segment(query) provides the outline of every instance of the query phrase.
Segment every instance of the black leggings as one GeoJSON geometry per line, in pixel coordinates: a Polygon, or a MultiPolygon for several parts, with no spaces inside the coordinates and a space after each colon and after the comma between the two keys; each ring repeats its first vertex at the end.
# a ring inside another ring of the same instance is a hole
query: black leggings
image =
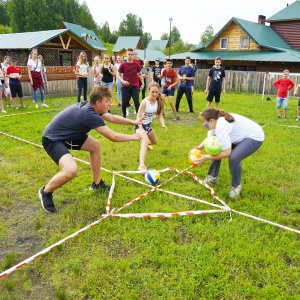
{"type": "Polygon", "coordinates": [[[133,86],[135,87],[123,87],[121,88],[122,94],[122,107],[123,117],[126,118],[126,109],[129,105],[130,98],[132,97],[132,98],[134,102],[136,112],[138,112],[139,106],[139,87],[137,86],[133,86]]]}
{"type": "Polygon", "coordinates": [[[78,77],[78,94],[77,101],[80,102],[81,94],[82,94],[82,90],[83,88],[83,93],[84,101],[87,101],[87,78],[82,77],[78,77]]]}

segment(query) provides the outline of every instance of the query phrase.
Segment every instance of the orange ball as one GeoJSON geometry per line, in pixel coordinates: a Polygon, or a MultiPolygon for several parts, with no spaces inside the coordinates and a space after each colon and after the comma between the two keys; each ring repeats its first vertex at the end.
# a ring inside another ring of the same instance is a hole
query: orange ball
{"type": "Polygon", "coordinates": [[[196,167],[197,166],[199,165],[196,162],[197,159],[198,161],[203,154],[204,156],[204,152],[201,150],[195,148],[191,150],[190,151],[188,156],[188,160],[190,164],[196,167]]]}

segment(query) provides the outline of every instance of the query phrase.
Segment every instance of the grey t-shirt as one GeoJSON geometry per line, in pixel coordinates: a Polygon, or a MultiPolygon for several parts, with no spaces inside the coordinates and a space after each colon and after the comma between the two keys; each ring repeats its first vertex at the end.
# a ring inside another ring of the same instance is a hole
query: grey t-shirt
{"type": "Polygon", "coordinates": [[[105,126],[104,120],[97,113],[93,108],[88,101],[84,101],[70,106],[66,108],[56,115],[50,123],[46,127],[43,136],[53,141],[68,140],[74,140],[80,138],[91,130],[96,128],[100,126],[105,126]]]}

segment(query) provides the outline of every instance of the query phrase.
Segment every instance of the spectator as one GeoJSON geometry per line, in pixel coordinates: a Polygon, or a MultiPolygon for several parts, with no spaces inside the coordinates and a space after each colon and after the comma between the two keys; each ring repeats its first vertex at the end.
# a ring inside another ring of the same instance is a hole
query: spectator
{"type": "Polygon", "coordinates": [[[162,68],[159,64],[159,59],[156,59],[155,61],[155,65],[152,69],[152,81],[154,81],[158,83],[160,87],[162,86],[161,83],[161,78],[160,80],[158,76],[161,75],[162,68]]]}
{"type": "Polygon", "coordinates": [[[23,95],[22,86],[20,80],[22,76],[21,72],[21,68],[17,65],[17,60],[15,57],[11,57],[11,64],[6,70],[6,74],[5,76],[9,78],[9,84],[11,93],[12,101],[16,110],[18,108],[16,100],[16,95],[18,95],[20,102],[20,106],[21,108],[25,108],[23,100],[23,95]]]}
{"type": "Polygon", "coordinates": [[[28,68],[28,74],[30,82],[31,87],[32,86],[34,102],[35,102],[35,107],[38,108],[37,94],[36,93],[36,92],[38,88],[40,92],[41,102],[42,102],[41,106],[46,107],[48,107],[44,100],[44,88],[43,84],[44,84],[42,68],[42,64],[40,60],[38,58],[37,51],[38,50],[34,49],[31,54],[32,58],[29,59],[27,64],[28,68]]]}
{"type": "MultiPolygon", "coordinates": [[[[1,79],[2,83],[2,87],[5,98],[6,96],[7,102],[7,107],[11,107],[12,106],[11,101],[11,94],[9,86],[9,79],[7,76],[6,79],[1,79]]],[[[4,76],[5,75],[7,67],[10,65],[10,56],[6,56],[5,55],[4,60],[1,64],[1,68],[3,72],[4,76]]]]}
{"type": "Polygon", "coordinates": [[[187,56],[185,60],[185,65],[180,67],[178,73],[180,81],[177,93],[176,102],[176,111],[178,112],[179,110],[180,102],[183,95],[185,93],[186,97],[188,103],[189,109],[189,115],[195,114],[194,113],[193,109],[192,96],[192,84],[194,80],[195,76],[195,72],[193,68],[189,65],[191,61],[189,56],[187,56]]]}
{"type": "Polygon", "coordinates": [[[283,72],[282,78],[277,80],[273,83],[274,87],[278,90],[277,95],[276,104],[278,119],[281,118],[281,107],[283,103],[284,109],[284,118],[287,119],[288,99],[288,92],[292,89],[294,88],[294,82],[288,78],[289,76],[289,70],[285,69],[283,72]]]}
{"type": "Polygon", "coordinates": [[[215,98],[216,108],[217,109],[219,109],[221,92],[225,93],[225,73],[224,68],[221,67],[221,59],[218,55],[215,59],[215,65],[210,69],[206,84],[206,88],[205,92],[207,95],[207,107],[210,107],[214,98],[215,98]]]}
{"type": "Polygon", "coordinates": [[[96,86],[100,86],[101,84],[101,76],[102,78],[100,71],[100,60],[99,56],[95,56],[94,59],[93,73],[94,75],[94,85],[96,86]]]}
{"type": "Polygon", "coordinates": [[[149,60],[145,58],[144,63],[141,70],[143,77],[144,84],[144,88],[142,90],[142,99],[146,98],[145,97],[145,94],[148,80],[149,78],[149,67],[148,69],[149,64],[149,60]]]}
{"type": "Polygon", "coordinates": [[[126,109],[129,105],[130,98],[132,97],[135,105],[135,111],[137,112],[139,108],[139,77],[142,83],[141,89],[144,87],[143,79],[141,71],[141,67],[135,62],[133,60],[133,53],[134,53],[132,48],[127,48],[127,61],[121,64],[118,70],[117,77],[122,83],[122,88],[121,86],[122,94],[122,107],[123,117],[127,118],[126,117],[126,109]],[[123,74],[123,79],[122,77],[123,74]]]}
{"type": "Polygon", "coordinates": [[[80,102],[82,92],[83,90],[83,97],[84,101],[87,101],[87,78],[89,71],[89,64],[87,60],[87,56],[85,52],[83,51],[82,51],[79,56],[79,59],[76,64],[76,73],[75,73],[78,77],[78,91],[77,102],[80,102]]]}

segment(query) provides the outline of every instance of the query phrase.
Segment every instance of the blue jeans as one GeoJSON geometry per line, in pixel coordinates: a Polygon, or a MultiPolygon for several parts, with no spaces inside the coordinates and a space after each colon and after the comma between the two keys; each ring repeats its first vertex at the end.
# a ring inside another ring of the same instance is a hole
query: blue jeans
{"type": "MultiPolygon", "coordinates": [[[[42,85],[40,85],[38,89],[39,89],[40,93],[41,101],[43,104],[44,100],[44,90],[42,85]]],[[[33,92],[33,94],[34,102],[37,103],[37,96],[36,91],[32,90],[33,92]]]]}
{"type": "Polygon", "coordinates": [[[122,83],[119,79],[116,79],[117,92],[118,98],[118,103],[121,103],[122,99],[121,89],[122,83]]]}

